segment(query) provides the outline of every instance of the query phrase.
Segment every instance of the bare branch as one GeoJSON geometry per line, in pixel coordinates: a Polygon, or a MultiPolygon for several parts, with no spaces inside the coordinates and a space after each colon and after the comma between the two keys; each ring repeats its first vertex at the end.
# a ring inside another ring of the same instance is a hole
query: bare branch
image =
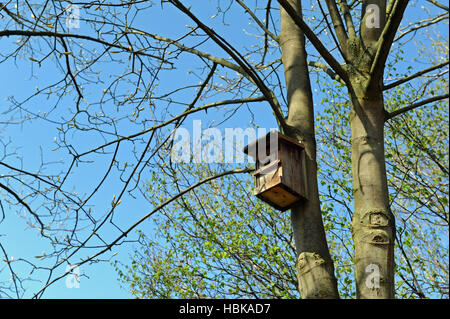
{"type": "Polygon", "coordinates": [[[279,38],[270,31],[256,16],[252,11],[252,10],[248,8],[242,0],[236,0],[238,4],[242,6],[245,10],[245,12],[249,14],[262,30],[275,41],[278,43],[279,42],[279,38]]]}
{"type": "Polygon", "coordinates": [[[383,75],[384,70],[384,66],[391,48],[394,38],[402,19],[407,6],[409,0],[396,0],[394,5],[390,16],[389,16],[378,43],[377,51],[370,70],[370,80],[368,81],[367,88],[369,88],[374,85],[380,80],[383,75]]]}
{"type": "Polygon", "coordinates": [[[287,126],[286,121],[279,104],[273,92],[267,88],[267,87],[253,68],[240,53],[231,46],[226,40],[200,21],[195,15],[178,0],[170,0],[169,2],[171,3],[190,18],[215,42],[237,62],[245,71],[250,76],[261,92],[266,98],[270,105],[278,123],[281,131],[284,131],[287,126]]]}
{"type": "Polygon", "coordinates": [[[394,41],[398,41],[399,40],[405,36],[420,29],[424,28],[437,23],[441,21],[449,18],[449,17],[448,13],[444,13],[442,14],[432,18],[425,19],[421,21],[417,21],[401,29],[399,35],[394,41]],[[402,29],[407,29],[406,31],[402,32],[403,31],[402,29]],[[408,29],[407,28],[411,26],[412,25],[414,26],[408,29]]]}
{"type": "Polygon", "coordinates": [[[121,45],[121,44],[112,43],[96,38],[84,35],[67,33],[62,33],[47,31],[40,31],[18,30],[4,30],[0,32],[0,37],[7,36],[7,37],[12,36],[42,37],[68,38],[73,38],[82,39],[102,44],[109,48],[117,48],[127,52],[133,53],[139,55],[150,57],[159,60],[163,61],[165,63],[172,64],[161,57],[155,56],[142,51],[133,51],[131,47],[121,45]]]}
{"type": "Polygon", "coordinates": [[[118,138],[118,139],[108,142],[88,151],[77,155],[76,157],[79,158],[86,155],[100,150],[106,147],[125,140],[130,140],[141,135],[151,132],[168,125],[178,120],[187,116],[187,115],[211,108],[223,105],[235,104],[253,102],[259,102],[265,100],[264,96],[259,97],[230,100],[226,100],[212,103],[201,106],[193,109],[189,109],[165,122],[146,129],[134,134],[118,138]]]}
{"type": "Polygon", "coordinates": [[[349,7],[346,0],[340,0],[339,2],[341,10],[342,14],[343,13],[345,21],[347,27],[348,37],[351,38],[355,38],[356,36],[356,34],[353,21],[352,18],[349,7]]]}
{"type": "Polygon", "coordinates": [[[288,13],[295,23],[303,32],[308,39],[313,45],[319,53],[336,73],[338,74],[345,83],[350,84],[347,73],[346,72],[339,63],[324,46],[320,40],[308,26],[301,17],[296,11],[289,3],[287,0],[277,0],[280,4],[286,11],[288,13]]]}
{"type": "Polygon", "coordinates": [[[383,90],[388,90],[402,84],[420,76],[427,73],[443,67],[449,64],[449,60],[446,60],[448,61],[433,66],[429,68],[423,70],[411,75],[399,80],[386,85],[383,88],[383,90]]]}
{"type": "Polygon", "coordinates": [[[308,61],[308,66],[309,66],[320,69],[323,71],[334,80],[344,85],[345,85],[345,82],[343,82],[339,75],[338,75],[329,67],[325,64],[320,62],[314,61],[308,61]]]}
{"type": "Polygon", "coordinates": [[[17,299],[19,299],[20,298],[19,293],[19,289],[17,283],[17,276],[15,272],[13,271],[11,263],[13,262],[9,259],[9,258],[6,251],[3,246],[1,242],[0,243],[0,248],[2,251],[4,256],[4,260],[6,264],[7,264],[10,271],[11,279],[13,282],[16,294],[17,299]]]}
{"type": "Polygon", "coordinates": [[[449,7],[448,7],[441,3],[436,0],[426,0],[429,2],[442,9],[446,11],[449,11],[449,7]]]}
{"type": "Polygon", "coordinates": [[[409,106],[390,112],[386,113],[385,121],[387,121],[392,118],[399,115],[419,107],[430,103],[450,98],[448,93],[446,94],[437,96],[426,99],[409,105],[409,106]]]}
{"type": "Polygon", "coordinates": [[[41,220],[40,218],[30,207],[19,195],[7,186],[1,183],[0,184],[0,188],[2,188],[5,190],[15,198],[20,205],[24,206],[29,213],[36,219],[40,226],[40,231],[42,236],[46,238],[51,239],[49,236],[44,233],[44,228],[45,228],[44,224],[41,220]]]}
{"type": "Polygon", "coordinates": [[[146,32],[144,31],[130,28],[124,32],[131,34],[138,34],[148,36],[156,40],[165,42],[173,45],[177,47],[184,52],[188,52],[207,59],[215,63],[231,69],[239,73],[247,78],[251,80],[250,76],[246,73],[244,69],[238,65],[230,62],[225,59],[214,56],[206,52],[201,51],[197,49],[191,48],[184,45],[175,40],[146,32]]]}
{"type": "MultiPolygon", "coordinates": [[[[333,24],[340,46],[342,49],[345,58],[347,56],[346,51],[348,36],[343,23],[341,16],[337,7],[336,2],[335,0],[326,0],[326,2],[333,24]]],[[[318,3],[319,3],[320,6],[320,0],[318,3]]]]}

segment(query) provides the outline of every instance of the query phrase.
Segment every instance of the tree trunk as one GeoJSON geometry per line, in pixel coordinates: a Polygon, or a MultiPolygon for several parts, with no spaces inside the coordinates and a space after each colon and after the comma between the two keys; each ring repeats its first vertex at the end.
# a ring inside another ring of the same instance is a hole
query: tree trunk
{"type": "Polygon", "coordinates": [[[394,254],[395,222],[394,217],[390,209],[389,202],[384,149],[384,126],[385,114],[382,85],[382,71],[377,79],[372,78],[371,70],[381,33],[386,22],[386,1],[380,0],[363,1],[363,14],[361,22],[360,38],[349,39],[347,50],[350,60],[347,70],[351,84],[349,88],[352,104],[350,119],[352,142],[351,146],[354,201],[355,207],[352,224],[352,231],[355,248],[355,269],[357,298],[394,298],[394,254]],[[365,10],[370,6],[376,6],[377,10],[365,10]],[[370,18],[369,24],[365,21],[370,18]],[[375,20],[374,13],[378,15],[375,20]],[[373,23],[378,18],[378,23],[373,23]]]}
{"type": "Polygon", "coordinates": [[[353,96],[352,110],[350,118],[352,137],[352,166],[355,210],[353,216],[352,229],[355,246],[355,264],[357,291],[357,298],[394,298],[394,254],[395,222],[389,206],[388,191],[384,152],[384,107],[382,93],[368,96],[353,96]]]}
{"type": "MultiPolygon", "coordinates": [[[[339,298],[333,263],[331,259],[326,239],[321,213],[317,181],[316,144],[314,130],[314,113],[312,95],[306,56],[304,35],[283,8],[281,8],[281,37],[282,59],[284,68],[289,110],[287,121],[288,129],[283,133],[305,144],[306,182],[308,201],[292,209],[291,217],[297,256],[297,273],[300,293],[302,298],[339,298]]],[[[290,4],[301,14],[301,4],[299,0],[290,0],[290,4]]]]}

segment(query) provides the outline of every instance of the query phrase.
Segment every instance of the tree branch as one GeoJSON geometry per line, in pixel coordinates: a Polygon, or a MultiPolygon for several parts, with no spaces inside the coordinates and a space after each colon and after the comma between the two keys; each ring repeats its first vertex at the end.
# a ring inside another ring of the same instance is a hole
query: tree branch
{"type": "Polygon", "coordinates": [[[323,71],[334,80],[344,85],[345,85],[345,82],[341,79],[339,75],[338,75],[327,65],[323,63],[315,61],[308,61],[308,66],[320,69],[323,71]]]}
{"type": "Polygon", "coordinates": [[[383,30],[379,40],[378,45],[377,51],[370,70],[370,80],[368,81],[367,88],[371,87],[375,84],[382,78],[384,71],[384,66],[386,61],[396,33],[401,22],[409,0],[396,0],[391,13],[389,17],[383,30]]]}
{"type": "Polygon", "coordinates": [[[287,127],[286,121],[282,112],[281,107],[273,92],[268,88],[258,74],[242,55],[222,37],[213,30],[204,24],[187,8],[178,0],[168,0],[172,4],[196,23],[206,34],[238,63],[251,78],[254,83],[265,97],[271,107],[282,133],[287,127]]]}
{"type": "Polygon", "coordinates": [[[446,94],[437,96],[426,99],[409,105],[409,106],[390,112],[387,112],[385,118],[385,122],[393,118],[394,117],[421,106],[437,101],[450,98],[448,93],[446,94]]]}
{"type": "Polygon", "coordinates": [[[346,72],[335,58],[331,54],[325,47],[320,40],[308,26],[294,8],[289,4],[287,0],[277,0],[290,16],[298,27],[300,28],[308,39],[313,45],[319,53],[330,66],[341,78],[346,84],[350,85],[350,81],[346,72]]]}
{"type": "Polygon", "coordinates": [[[171,44],[177,47],[181,50],[204,58],[209,60],[214,63],[218,64],[231,69],[251,80],[248,74],[246,74],[245,70],[240,66],[230,62],[225,59],[214,56],[206,52],[201,51],[193,48],[188,47],[182,44],[175,40],[168,38],[156,35],[139,30],[128,28],[124,33],[134,34],[138,34],[151,37],[153,39],[171,44]]]}
{"type": "Polygon", "coordinates": [[[399,80],[386,85],[383,88],[383,90],[388,90],[402,84],[420,76],[427,73],[440,68],[449,64],[449,60],[446,60],[448,61],[433,66],[429,68],[423,70],[411,75],[399,80]]]}
{"type": "Polygon", "coordinates": [[[17,298],[18,299],[20,299],[19,292],[16,280],[17,275],[16,274],[13,270],[11,264],[12,261],[9,258],[2,244],[0,242],[0,248],[2,251],[5,259],[4,260],[8,266],[8,267],[10,271],[11,278],[13,282],[14,285],[17,298]]]}
{"type": "Polygon", "coordinates": [[[349,8],[349,7],[346,0],[341,0],[339,1],[341,9],[341,10],[344,16],[345,21],[349,38],[355,38],[356,36],[356,34],[352,18],[349,8]]]}
{"type": "Polygon", "coordinates": [[[433,0],[426,0],[429,2],[442,9],[446,11],[449,11],[449,7],[448,7],[443,4],[438,2],[439,1],[433,0]]]}
{"type": "MultiPolygon", "coordinates": [[[[347,59],[347,49],[346,51],[347,45],[348,36],[347,34],[340,14],[336,4],[335,0],[326,0],[326,2],[333,24],[334,28],[342,50],[340,50],[344,56],[345,59],[347,59]]],[[[320,6],[320,0],[318,3],[319,3],[320,6]]]]}
{"type": "Polygon", "coordinates": [[[245,10],[253,19],[258,25],[265,33],[265,34],[269,35],[272,39],[278,43],[279,41],[278,37],[269,30],[268,29],[256,16],[245,4],[242,0],[236,0],[238,4],[242,6],[245,10]]]}
{"type": "Polygon", "coordinates": [[[39,31],[17,30],[4,30],[0,32],[0,37],[7,36],[7,37],[12,36],[42,37],[48,36],[46,37],[67,38],[76,38],[90,41],[102,44],[108,47],[118,48],[119,49],[132,53],[153,58],[160,60],[165,63],[172,64],[172,63],[165,60],[163,58],[140,51],[133,51],[130,47],[108,42],[100,39],[84,35],[67,33],[62,33],[46,31],[39,31]]]}
{"type": "MultiPolygon", "coordinates": [[[[347,51],[346,52],[347,47],[346,43],[348,38],[346,33],[344,28],[344,32],[345,36],[339,35],[339,30],[338,32],[337,27],[333,20],[333,29],[331,27],[328,21],[326,13],[322,7],[322,6],[319,0],[318,4],[324,18],[324,20],[329,30],[331,36],[337,48],[341,55],[344,59],[346,61],[348,60],[347,51]],[[338,34],[338,39],[336,39],[334,32],[338,34]]],[[[338,23],[338,26],[343,27],[342,21],[341,20],[339,25],[338,23]]]]}
{"type": "Polygon", "coordinates": [[[150,132],[170,124],[190,114],[195,113],[199,111],[206,110],[210,108],[225,105],[242,103],[257,102],[264,101],[267,99],[263,96],[259,96],[260,97],[238,99],[221,101],[208,104],[195,108],[189,109],[165,122],[151,127],[141,131],[137,133],[126,136],[121,137],[90,150],[83,153],[77,155],[76,157],[79,158],[88,154],[94,152],[116,143],[126,140],[131,140],[131,139],[150,132]]]}
{"type": "MultiPolygon", "coordinates": [[[[432,18],[426,19],[412,23],[404,28],[402,29],[405,29],[412,25],[414,27],[412,27],[399,35],[398,37],[394,39],[394,41],[398,41],[399,40],[405,36],[422,28],[424,28],[437,23],[441,21],[449,18],[449,17],[448,13],[444,13],[442,14],[432,18]]],[[[401,28],[399,31],[402,32],[401,28]]]]}
{"type": "Polygon", "coordinates": [[[25,207],[28,212],[36,219],[40,226],[40,231],[42,236],[46,238],[51,239],[48,235],[44,234],[44,225],[40,218],[39,217],[30,207],[27,203],[20,198],[18,194],[17,194],[12,190],[4,184],[0,183],[0,188],[2,188],[8,192],[10,194],[16,199],[18,203],[25,207]]]}

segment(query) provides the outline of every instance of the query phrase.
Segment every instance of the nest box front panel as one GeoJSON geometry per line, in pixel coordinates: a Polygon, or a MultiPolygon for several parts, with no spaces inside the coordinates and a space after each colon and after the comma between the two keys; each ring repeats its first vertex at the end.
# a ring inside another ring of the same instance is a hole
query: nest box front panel
{"type": "Polygon", "coordinates": [[[256,186],[255,189],[255,195],[258,193],[263,192],[281,183],[281,167],[278,160],[267,165],[263,166],[256,170],[254,174],[256,186]]]}

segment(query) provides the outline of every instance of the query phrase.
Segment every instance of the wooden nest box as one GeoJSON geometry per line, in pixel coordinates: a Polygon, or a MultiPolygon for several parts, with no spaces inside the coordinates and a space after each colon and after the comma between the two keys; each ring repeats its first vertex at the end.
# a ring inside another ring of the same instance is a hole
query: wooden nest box
{"type": "Polygon", "coordinates": [[[282,211],[289,209],[306,199],[304,151],[304,145],[275,131],[272,131],[265,136],[246,146],[243,151],[254,158],[255,162],[255,170],[254,174],[256,186],[254,191],[254,195],[275,208],[282,211]]]}

